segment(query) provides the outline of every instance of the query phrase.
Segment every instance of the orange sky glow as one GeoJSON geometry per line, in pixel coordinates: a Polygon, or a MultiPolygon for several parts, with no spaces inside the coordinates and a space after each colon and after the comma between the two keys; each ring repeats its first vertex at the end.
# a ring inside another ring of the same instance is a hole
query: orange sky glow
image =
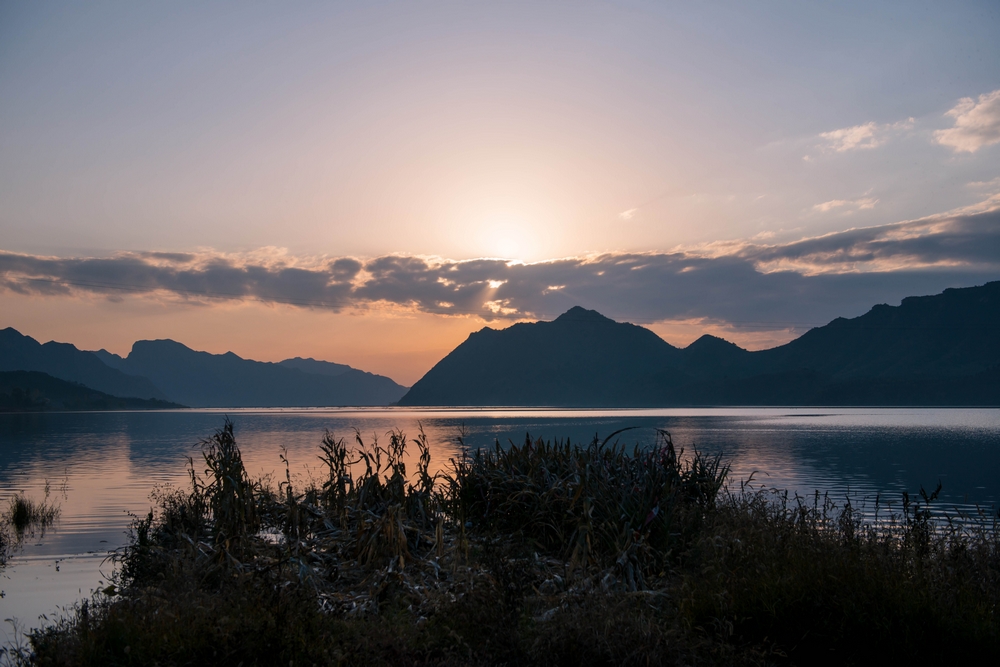
{"type": "Polygon", "coordinates": [[[458,3],[441,0],[424,3],[167,4],[4,4],[0,13],[0,322],[44,342],[54,340],[125,354],[137,339],[172,338],[193,348],[271,362],[300,355],[347,364],[411,384],[474,330],[557,316],[575,304],[648,327],[676,346],[710,332],[753,350],[778,345],[839,316],[856,317],[875,304],[1000,279],[1000,5],[976,0],[914,8],[908,3],[812,5],[773,3],[666,4],[641,0],[619,3],[458,3]]]}

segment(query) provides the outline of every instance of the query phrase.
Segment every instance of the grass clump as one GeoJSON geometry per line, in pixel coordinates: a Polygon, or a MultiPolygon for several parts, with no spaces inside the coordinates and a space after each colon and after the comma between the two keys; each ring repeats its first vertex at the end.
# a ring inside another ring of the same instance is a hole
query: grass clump
{"type": "Polygon", "coordinates": [[[4,520],[15,532],[19,537],[36,528],[45,529],[54,523],[59,514],[59,508],[46,500],[40,501],[35,501],[27,497],[22,493],[18,493],[10,499],[7,510],[4,514],[4,520]]]}
{"type": "Polygon", "coordinates": [[[60,512],[59,508],[48,500],[48,485],[46,484],[45,498],[40,502],[27,497],[24,493],[18,493],[9,499],[7,507],[0,515],[0,566],[5,565],[8,559],[22,542],[26,536],[33,535],[36,530],[43,531],[52,525],[58,517],[60,512]]]}
{"type": "Polygon", "coordinates": [[[650,449],[633,448],[631,452],[621,445],[595,441],[585,448],[569,443],[525,440],[524,445],[504,448],[497,443],[492,449],[478,451],[458,464],[451,491],[452,509],[477,526],[499,536],[514,536],[547,554],[567,560],[574,567],[614,565],[629,591],[645,588],[645,576],[670,566],[673,555],[686,547],[706,513],[713,507],[727,473],[719,458],[696,455],[685,461],[675,448],[669,434],[659,430],[657,443],[650,449]]]}
{"type": "Polygon", "coordinates": [[[870,521],[848,503],[839,508],[829,498],[806,500],[745,487],[729,492],[721,458],[678,452],[665,432],[651,449],[626,449],[607,440],[583,446],[537,440],[482,450],[453,461],[450,474],[431,475],[428,439],[391,431],[383,443],[325,437],[318,452],[327,469],[323,479],[302,489],[294,489],[289,471],[277,486],[247,477],[229,422],[203,446],[204,471],[191,464],[192,487],[156,495],[157,510],[134,522],[132,543],[118,554],[117,584],[77,607],[74,613],[30,635],[31,649],[18,654],[25,662],[43,665],[152,664],[290,664],[431,665],[859,664],[948,657],[949,662],[999,654],[1000,552],[994,518],[984,515],[946,524],[931,519],[932,493],[870,521]],[[407,471],[406,447],[417,447],[416,470],[407,471]]]}
{"type": "Polygon", "coordinates": [[[49,502],[49,488],[46,482],[45,497],[42,501],[32,500],[23,493],[18,493],[9,499],[6,509],[0,513],[0,568],[4,568],[10,558],[22,544],[26,536],[31,536],[38,530],[43,532],[55,522],[60,512],[59,507],[49,502]]]}

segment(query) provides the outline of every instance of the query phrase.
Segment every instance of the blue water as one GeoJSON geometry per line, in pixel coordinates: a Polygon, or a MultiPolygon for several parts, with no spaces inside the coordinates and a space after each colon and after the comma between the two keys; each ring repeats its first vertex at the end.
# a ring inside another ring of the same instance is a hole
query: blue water
{"type": "MultiPolygon", "coordinates": [[[[60,505],[61,515],[55,528],[28,538],[0,576],[0,619],[17,618],[23,628],[36,626],[58,609],[74,602],[105,582],[111,566],[103,562],[109,550],[125,544],[130,512],[143,515],[151,506],[150,491],[158,485],[187,485],[187,457],[198,463],[198,442],[222,425],[226,413],[235,422],[236,436],[251,474],[285,475],[279,455],[285,447],[297,485],[319,475],[318,446],[326,430],[353,439],[356,428],[368,442],[396,427],[415,437],[421,426],[431,442],[434,464],[443,467],[460,452],[459,435],[468,448],[524,439],[526,435],[586,442],[632,426],[617,438],[628,445],[649,446],[660,428],[670,432],[677,447],[725,455],[734,484],[753,476],[754,483],[808,495],[817,490],[835,497],[899,499],[900,493],[943,484],[940,505],[965,508],[997,506],[1000,498],[1000,409],[859,409],[791,408],[757,409],[722,408],[718,409],[600,410],[490,410],[336,409],[17,414],[0,414],[0,508],[16,491],[60,505]]],[[[0,642],[12,639],[10,625],[0,629],[0,642]]]]}

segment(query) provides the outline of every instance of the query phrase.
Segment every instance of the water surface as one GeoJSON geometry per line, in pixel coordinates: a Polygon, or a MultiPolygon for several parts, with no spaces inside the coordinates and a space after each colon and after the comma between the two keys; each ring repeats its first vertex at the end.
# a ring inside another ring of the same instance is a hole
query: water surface
{"type": "Polygon", "coordinates": [[[458,437],[469,447],[524,440],[525,434],[584,442],[633,426],[617,438],[625,444],[647,446],[655,441],[657,429],[669,431],[678,447],[725,455],[734,482],[754,476],[754,482],[807,495],[816,490],[835,496],[898,498],[900,493],[943,484],[941,503],[951,506],[996,506],[1000,488],[1000,409],[757,408],[604,410],[380,409],[193,410],[158,412],[0,414],[0,505],[19,490],[36,499],[47,497],[62,508],[57,527],[28,539],[0,576],[0,619],[17,617],[24,627],[38,626],[40,616],[72,603],[106,581],[111,567],[103,562],[109,551],[126,543],[130,513],[143,514],[151,508],[150,491],[158,485],[186,486],[188,456],[198,465],[198,442],[220,427],[227,414],[234,422],[237,439],[251,475],[271,474],[283,480],[282,447],[286,449],[296,485],[321,475],[318,445],[327,429],[338,437],[354,438],[356,428],[367,441],[399,428],[412,438],[422,427],[432,445],[433,465],[442,467],[461,453],[458,437]]]}

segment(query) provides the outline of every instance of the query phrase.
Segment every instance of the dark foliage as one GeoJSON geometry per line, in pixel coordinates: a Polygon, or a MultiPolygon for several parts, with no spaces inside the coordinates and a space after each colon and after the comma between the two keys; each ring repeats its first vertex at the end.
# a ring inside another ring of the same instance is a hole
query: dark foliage
{"type": "Polygon", "coordinates": [[[230,423],[204,444],[205,476],[194,473],[191,491],[160,492],[157,512],[135,521],[133,542],[120,553],[117,585],[80,604],[72,615],[30,635],[31,649],[9,654],[9,660],[42,665],[322,664],[425,665],[869,664],[930,660],[971,662],[1000,656],[1000,552],[994,515],[984,514],[944,521],[931,517],[937,491],[869,515],[817,496],[809,501],[743,487],[727,492],[722,461],[676,451],[667,433],[648,451],[595,441],[586,447],[537,441],[476,452],[456,462],[449,476],[432,476],[426,438],[391,432],[386,444],[347,443],[328,434],[319,451],[329,474],[314,487],[295,492],[290,474],[276,489],[247,477],[230,423]],[[418,447],[417,471],[406,474],[407,444],[418,447]]]}

